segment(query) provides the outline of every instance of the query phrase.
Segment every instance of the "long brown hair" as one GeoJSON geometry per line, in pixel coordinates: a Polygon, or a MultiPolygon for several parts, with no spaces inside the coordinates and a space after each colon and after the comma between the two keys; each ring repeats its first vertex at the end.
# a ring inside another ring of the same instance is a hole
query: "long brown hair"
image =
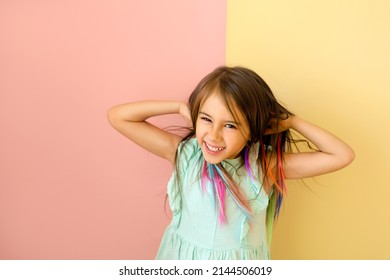
{"type": "MultiPolygon", "coordinates": [[[[184,143],[194,136],[196,132],[196,126],[199,110],[207,97],[214,93],[219,93],[225,101],[227,107],[235,119],[235,109],[238,109],[246,119],[250,130],[250,137],[247,143],[247,149],[259,142],[261,148],[258,155],[257,161],[262,170],[264,179],[267,173],[271,175],[277,188],[273,188],[270,204],[268,208],[268,220],[273,222],[279,211],[285,189],[285,185],[282,166],[283,164],[283,153],[291,148],[291,143],[294,142],[288,129],[279,133],[265,135],[266,131],[272,119],[276,121],[278,127],[279,121],[293,114],[289,111],[277,101],[269,86],[266,83],[258,74],[248,68],[240,67],[232,67],[222,66],[217,68],[202,79],[193,91],[189,98],[189,106],[193,125],[193,129],[183,139],[184,143]],[[269,155],[272,151],[278,153],[276,165],[280,168],[277,168],[276,174],[271,174],[269,159],[269,155]]],[[[244,151],[241,154],[244,160],[244,151]]]]}

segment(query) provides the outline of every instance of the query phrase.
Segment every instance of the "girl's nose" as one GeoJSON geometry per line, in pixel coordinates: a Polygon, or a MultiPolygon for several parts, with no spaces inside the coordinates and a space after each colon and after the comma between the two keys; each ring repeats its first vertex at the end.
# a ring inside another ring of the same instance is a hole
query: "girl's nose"
{"type": "Polygon", "coordinates": [[[212,141],[216,142],[220,140],[220,130],[217,126],[213,125],[211,125],[209,130],[208,133],[208,138],[212,141]]]}

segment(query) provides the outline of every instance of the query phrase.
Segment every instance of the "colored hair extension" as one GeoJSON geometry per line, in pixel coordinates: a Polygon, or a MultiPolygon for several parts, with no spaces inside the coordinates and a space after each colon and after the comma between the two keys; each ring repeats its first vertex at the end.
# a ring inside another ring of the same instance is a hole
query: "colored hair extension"
{"type": "Polygon", "coordinates": [[[272,220],[276,219],[279,213],[281,205],[283,200],[283,196],[287,193],[286,183],[285,182],[285,178],[282,161],[283,161],[282,156],[283,151],[282,148],[282,135],[283,134],[279,133],[277,139],[277,145],[276,149],[277,155],[277,170],[279,177],[278,181],[273,174],[268,162],[266,154],[264,145],[261,143],[261,148],[263,155],[263,159],[265,164],[266,172],[268,172],[269,176],[273,182],[273,183],[276,188],[271,196],[270,201],[272,200],[273,205],[270,209],[274,216],[272,220]]]}
{"type": "Polygon", "coordinates": [[[251,218],[252,214],[248,200],[242,192],[241,192],[236,184],[220,163],[218,164],[211,164],[204,161],[202,170],[201,179],[201,185],[204,192],[206,189],[207,180],[209,182],[216,201],[217,201],[219,214],[219,220],[221,224],[225,224],[227,222],[225,202],[226,200],[226,191],[230,194],[232,198],[238,206],[245,214],[247,217],[251,218]]]}
{"type": "MultiPolygon", "coordinates": [[[[204,193],[206,190],[207,180],[211,183],[212,188],[212,192],[218,205],[219,216],[219,220],[221,224],[227,223],[226,211],[225,207],[226,195],[226,191],[230,194],[232,198],[238,206],[245,214],[249,218],[251,218],[252,214],[249,202],[245,195],[241,193],[239,188],[234,181],[221,164],[211,164],[204,161],[202,169],[201,180],[201,186],[204,193]]],[[[249,175],[252,182],[254,182],[255,178],[251,169],[249,157],[249,147],[246,147],[244,153],[244,166],[249,175]]]]}
{"type": "Polygon", "coordinates": [[[255,180],[252,170],[250,166],[249,151],[249,147],[247,147],[245,148],[244,157],[244,164],[245,168],[247,171],[249,175],[251,180],[252,180],[253,183],[255,180]]]}

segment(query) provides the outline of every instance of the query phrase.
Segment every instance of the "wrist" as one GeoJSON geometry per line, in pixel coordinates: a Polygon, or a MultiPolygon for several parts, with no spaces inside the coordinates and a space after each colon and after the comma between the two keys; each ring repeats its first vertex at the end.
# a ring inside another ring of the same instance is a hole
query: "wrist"
{"type": "Polygon", "coordinates": [[[297,130],[297,128],[299,125],[300,118],[294,115],[292,115],[289,117],[288,124],[288,129],[292,129],[297,130]]]}

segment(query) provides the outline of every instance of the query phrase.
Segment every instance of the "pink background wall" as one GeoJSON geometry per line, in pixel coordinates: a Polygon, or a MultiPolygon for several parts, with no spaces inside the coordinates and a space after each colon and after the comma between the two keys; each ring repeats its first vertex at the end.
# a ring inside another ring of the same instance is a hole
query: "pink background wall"
{"type": "MultiPolygon", "coordinates": [[[[165,226],[170,221],[164,210],[165,187],[171,171],[168,163],[135,146],[111,128],[106,119],[106,111],[112,105],[138,99],[185,99],[201,77],[218,65],[223,64],[225,57],[225,24],[226,4],[224,0],[212,1],[207,0],[187,1],[178,0],[160,1],[91,0],[51,1],[8,1],[0,1],[0,242],[0,259],[153,259],[165,226]]],[[[159,123],[170,125],[177,118],[169,118],[159,123]]]]}

